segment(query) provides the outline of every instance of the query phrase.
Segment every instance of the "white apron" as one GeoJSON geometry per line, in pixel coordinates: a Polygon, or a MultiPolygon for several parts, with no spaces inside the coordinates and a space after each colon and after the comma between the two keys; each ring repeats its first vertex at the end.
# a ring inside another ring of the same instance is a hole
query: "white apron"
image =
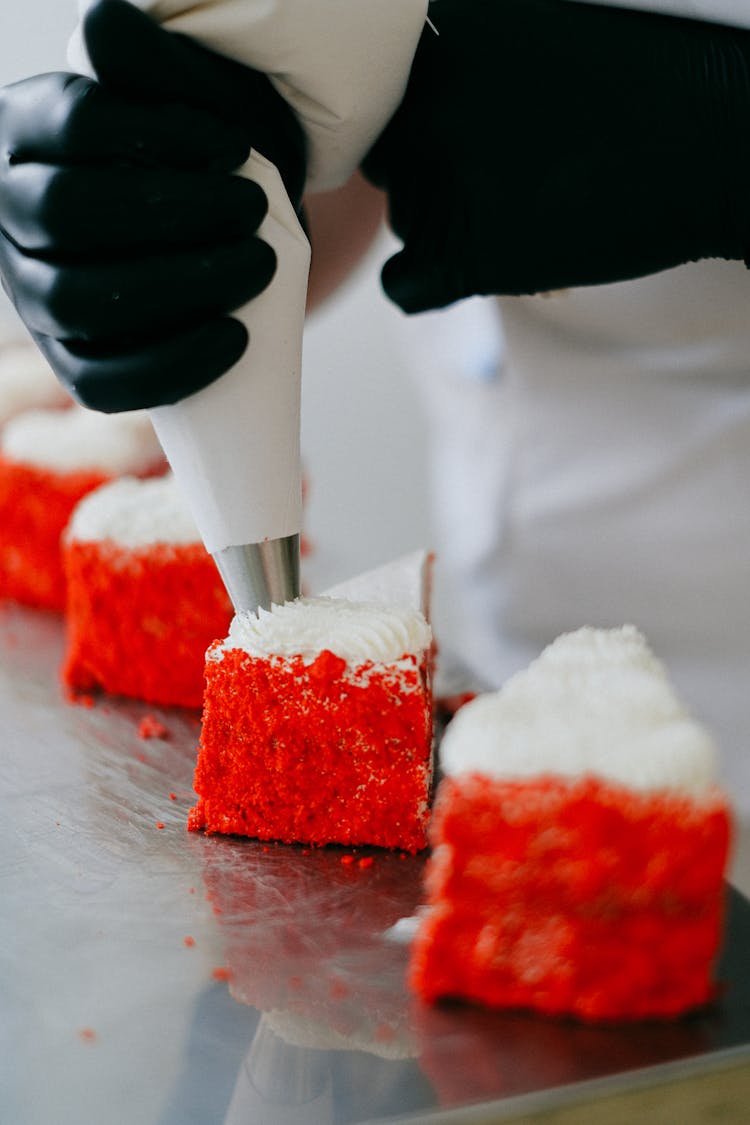
{"type": "Polygon", "coordinates": [[[500,299],[507,353],[496,377],[486,378],[487,347],[477,348],[477,339],[486,336],[486,303],[413,319],[410,344],[431,417],[437,551],[442,563],[438,615],[447,647],[453,647],[479,678],[497,686],[558,634],[587,624],[613,627],[631,621],[642,629],[696,713],[716,733],[722,750],[723,773],[745,815],[750,816],[750,519],[750,276],[742,264],[705,262],[644,279],[549,297],[500,299]],[[468,334],[474,338],[474,378],[453,362],[468,334]],[[453,350],[434,334],[442,314],[444,338],[451,318],[456,342],[453,350]]]}

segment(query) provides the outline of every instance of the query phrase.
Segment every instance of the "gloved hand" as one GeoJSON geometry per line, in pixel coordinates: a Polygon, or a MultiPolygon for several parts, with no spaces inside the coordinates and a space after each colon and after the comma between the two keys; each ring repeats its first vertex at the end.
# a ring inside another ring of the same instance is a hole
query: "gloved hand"
{"type": "Polygon", "coordinates": [[[80,402],[95,409],[111,412],[172,403],[212,382],[239,359],[248,341],[244,326],[226,315],[262,291],[274,275],[276,254],[255,234],[268,206],[260,186],[232,174],[255,148],[278,167],[295,207],[300,203],[305,174],[304,135],[295,116],[264,75],[214,54],[181,36],[167,32],[125,0],[99,0],[83,25],[87,48],[98,82],[67,73],[45,74],[0,90],[0,274],[13,303],[61,381],[80,402]]]}
{"type": "Polygon", "coordinates": [[[424,29],[403,103],[364,162],[365,173],[388,193],[392,226],[405,248],[386,263],[381,280],[388,295],[408,313],[437,308],[472,294],[519,294],[633,278],[693,260],[711,257],[748,260],[750,241],[750,33],[706,23],[560,0],[435,0],[429,13],[440,34],[424,29]]]}

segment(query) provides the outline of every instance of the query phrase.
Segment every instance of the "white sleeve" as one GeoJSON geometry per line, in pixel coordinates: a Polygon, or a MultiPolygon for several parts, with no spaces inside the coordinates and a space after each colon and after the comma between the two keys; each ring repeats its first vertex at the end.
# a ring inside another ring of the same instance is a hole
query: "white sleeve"
{"type": "Polygon", "coordinates": [[[619,7],[629,7],[651,12],[685,17],[740,27],[750,27],[750,0],[584,0],[584,2],[619,7]]]}
{"type": "MultiPolygon", "coordinates": [[[[427,13],[427,0],[208,0],[130,0],[169,29],[188,35],[215,51],[266,73],[303,122],[309,143],[307,188],[314,191],[336,187],[348,179],[401,101],[427,13]]],[[[69,58],[72,65],[86,74],[90,72],[79,26],[70,43],[69,58]]],[[[82,15],[94,0],[77,0],[82,15]]]]}

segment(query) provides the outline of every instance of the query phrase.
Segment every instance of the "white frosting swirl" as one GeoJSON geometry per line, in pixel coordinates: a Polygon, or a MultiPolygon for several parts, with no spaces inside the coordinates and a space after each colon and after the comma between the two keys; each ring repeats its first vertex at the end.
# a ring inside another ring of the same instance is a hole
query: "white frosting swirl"
{"type": "Polygon", "coordinates": [[[677,698],[663,665],[656,659],[640,632],[633,625],[611,630],[584,628],[558,638],[525,670],[510,678],[499,692],[480,696],[462,708],[449,726],[441,744],[441,761],[444,773],[452,775],[475,771],[498,779],[516,779],[548,774],[572,778],[590,774],[642,791],[674,787],[697,797],[713,786],[716,770],[716,748],[708,732],[687,714],[677,698]]]}
{"type": "Polygon", "coordinates": [[[200,537],[195,523],[172,473],[168,473],[161,477],[142,479],[126,476],[100,486],[83,498],[76,507],[66,532],[67,540],[86,541],[111,540],[125,547],[135,548],[157,543],[180,544],[200,543],[200,537]]]}
{"type": "Polygon", "coordinates": [[[110,415],[88,410],[76,405],[66,410],[31,410],[17,416],[8,423],[2,434],[1,445],[4,455],[12,460],[57,471],[98,470],[113,475],[144,472],[154,467],[164,457],[146,411],[136,411],[110,415]]]}
{"type": "Polygon", "coordinates": [[[430,647],[432,636],[430,627],[420,611],[397,606],[327,597],[315,597],[274,605],[270,611],[260,610],[258,616],[244,611],[234,618],[224,648],[241,648],[253,657],[299,656],[306,661],[312,661],[324,650],[329,650],[352,666],[368,662],[393,663],[405,655],[420,654],[430,647]]]}

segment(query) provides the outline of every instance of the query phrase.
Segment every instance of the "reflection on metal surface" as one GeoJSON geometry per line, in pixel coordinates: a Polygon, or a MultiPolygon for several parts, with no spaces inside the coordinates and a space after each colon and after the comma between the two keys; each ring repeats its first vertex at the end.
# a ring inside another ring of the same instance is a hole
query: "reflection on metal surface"
{"type": "Polygon", "coordinates": [[[224,1125],[246,1125],[250,1122],[266,1125],[332,1125],[335,1119],[330,1067],[324,1052],[308,1047],[290,1046],[272,1030],[265,1015],[261,1020],[251,1047],[241,1069],[224,1125]]]}
{"type": "Polygon", "coordinates": [[[746,1047],[750,1039],[750,905],[734,894],[722,978],[726,986],[712,1009],[672,1024],[605,1028],[449,1005],[431,1008],[412,1002],[405,985],[408,948],[386,936],[393,924],[412,913],[420,901],[423,858],[353,849],[307,849],[186,833],[199,716],[100,697],[91,708],[65,702],[57,679],[63,635],[58,619],[7,608],[0,610],[0,910],[0,1106],[2,1119],[27,1125],[133,1125],[244,1125],[251,1122],[325,1122],[398,1121],[413,1112],[455,1108],[466,1123],[493,1101],[680,1060],[708,1060],[724,1048],[746,1047]],[[154,714],[167,727],[167,738],[144,741],[137,732],[143,714],[154,714]]]}
{"type": "Polygon", "coordinates": [[[266,1012],[289,1013],[297,1018],[298,1030],[306,1023],[310,1028],[306,1042],[367,1051],[383,1057],[403,1058],[417,1054],[405,977],[407,950],[387,940],[386,932],[396,920],[413,911],[419,902],[424,858],[368,849],[308,848],[271,845],[235,840],[231,858],[221,845],[204,850],[204,880],[222,937],[230,990],[235,999],[266,1012]]]}

